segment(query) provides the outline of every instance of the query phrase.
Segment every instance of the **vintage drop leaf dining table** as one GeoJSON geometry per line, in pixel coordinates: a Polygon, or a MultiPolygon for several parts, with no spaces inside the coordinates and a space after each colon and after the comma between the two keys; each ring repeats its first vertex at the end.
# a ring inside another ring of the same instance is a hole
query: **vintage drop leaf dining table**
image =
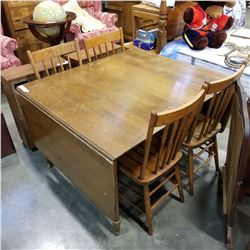
{"type": "Polygon", "coordinates": [[[120,234],[120,220],[118,196],[117,171],[117,159],[146,138],[146,132],[151,111],[163,111],[182,104],[192,99],[200,89],[205,79],[218,79],[226,75],[204,68],[200,68],[184,62],[176,61],[135,48],[131,48],[121,53],[107,57],[85,65],[19,86],[16,91],[25,119],[25,123],[36,146],[100,211],[112,220],[115,234],[120,234]]]}

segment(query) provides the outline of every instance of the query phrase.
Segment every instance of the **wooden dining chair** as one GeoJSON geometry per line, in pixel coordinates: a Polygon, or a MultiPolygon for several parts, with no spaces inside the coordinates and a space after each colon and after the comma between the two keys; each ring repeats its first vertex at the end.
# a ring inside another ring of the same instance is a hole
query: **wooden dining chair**
{"type": "Polygon", "coordinates": [[[120,50],[124,51],[125,50],[124,45],[123,33],[122,28],[120,28],[116,30],[115,31],[98,36],[91,38],[87,39],[83,39],[83,42],[87,57],[89,62],[93,62],[92,61],[93,56],[97,61],[98,58],[102,58],[105,56],[109,56],[110,54],[114,54],[118,52],[120,50]]]}
{"type": "Polygon", "coordinates": [[[82,61],[80,57],[80,50],[78,38],[73,41],[69,42],[50,47],[46,48],[36,51],[32,52],[28,50],[27,53],[29,59],[35,73],[36,78],[39,79],[41,78],[41,75],[38,69],[38,63],[41,63],[43,67],[43,71],[48,76],[51,74],[58,73],[56,72],[64,71],[68,68],[72,69],[72,66],[70,58],[70,54],[75,52],[77,53],[78,63],[80,65],[82,65],[82,61]]]}
{"type": "Polygon", "coordinates": [[[145,213],[148,228],[148,232],[151,236],[153,232],[152,212],[166,197],[171,195],[175,189],[178,189],[181,202],[184,202],[184,198],[178,163],[182,157],[182,153],[180,148],[186,136],[193,119],[199,111],[204,99],[206,92],[206,85],[204,85],[200,92],[195,97],[192,101],[180,107],[164,112],[152,112],[150,117],[146,139],[145,141],[134,148],[127,153],[118,160],[118,169],[121,174],[119,177],[120,189],[119,193],[121,202],[124,201],[133,206],[139,211],[145,213]],[[134,185],[141,188],[139,196],[144,202],[144,206],[140,207],[140,201],[134,203],[134,199],[121,191],[124,187],[129,191],[135,191],[133,195],[138,195],[138,191],[134,185]],[[166,188],[163,192],[164,185],[170,183],[174,184],[167,192],[166,188]],[[124,176],[134,182],[128,185],[126,181],[122,181],[124,176]],[[155,135],[154,132],[159,128],[161,129],[155,135]],[[159,198],[155,200],[156,196],[159,198]]]}
{"type": "Polygon", "coordinates": [[[194,189],[194,183],[193,179],[194,173],[207,163],[210,159],[214,157],[215,163],[216,171],[219,171],[219,157],[218,152],[217,139],[216,135],[221,131],[221,120],[226,111],[230,105],[231,99],[235,91],[235,84],[240,78],[247,64],[243,64],[237,72],[226,78],[216,81],[206,81],[208,88],[207,95],[209,99],[206,103],[206,110],[202,109],[201,113],[197,115],[195,120],[183,145],[183,148],[187,150],[188,156],[188,165],[186,173],[188,177],[189,181],[189,191],[190,195],[193,195],[194,189]],[[198,159],[202,162],[195,167],[194,166],[194,160],[198,159]],[[198,149],[198,152],[194,153],[194,149],[198,149]],[[205,158],[203,154],[208,154],[205,158]],[[203,155],[203,159],[201,156],[203,155]]]}

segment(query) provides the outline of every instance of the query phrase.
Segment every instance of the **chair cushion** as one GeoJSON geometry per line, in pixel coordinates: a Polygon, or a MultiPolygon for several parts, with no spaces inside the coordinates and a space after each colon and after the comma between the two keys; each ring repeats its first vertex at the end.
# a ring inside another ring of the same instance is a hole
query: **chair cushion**
{"type": "Polygon", "coordinates": [[[159,169],[156,175],[154,171],[158,155],[158,150],[155,149],[151,151],[149,158],[147,167],[145,173],[145,178],[142,180],[139,179],[141,167],[143,162],[144,152],[144,147],[142,143],[134,148],[118,159],[118,168],[121,172],[129,177],[139,184],[149,183],[153,181],[164,174],[169,171],[179,162],[182,157],[182,152],[179,151],[176,155],[175,159],[170,162],[170,164],[166,165],[165,165],[164,169],[159,169]]]}

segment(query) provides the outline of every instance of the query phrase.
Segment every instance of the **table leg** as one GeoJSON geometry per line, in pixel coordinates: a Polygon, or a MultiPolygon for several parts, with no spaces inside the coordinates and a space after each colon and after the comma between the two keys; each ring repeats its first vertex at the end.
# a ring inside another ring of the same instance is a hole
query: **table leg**
{"type": "Polygon", "coordinates": [[[112,220],[113,227],[114,229],[114,234],[117,236],[121,235],[120,234],[120,227],[121,223],[120,219],[119,204],[119,199],[118,182],[117,166],[117,162],[116,159],[113,163],[113,174],[114,178],[115,194],[115,216],[114,220],[112,220]]]}
{"type": "Polygon", "coordinates": [[[112,221],[113,226],[114,230],[114,234],[117,236],[121,235],[120,234],[120,227],[121,223],[120,219],[117,221],[112,221]]]}

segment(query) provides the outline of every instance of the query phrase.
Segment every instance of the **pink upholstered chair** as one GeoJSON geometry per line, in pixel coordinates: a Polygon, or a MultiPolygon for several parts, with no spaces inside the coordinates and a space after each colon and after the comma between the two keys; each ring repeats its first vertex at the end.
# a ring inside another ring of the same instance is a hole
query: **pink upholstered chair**
{"type": "MultiPolygon", "coordinates": [[[[105,24],[108,27],[88,32],[82,32],[79,25],[75,24],[71,24],[69,37],[71,41],[73,38],[84,39],[93,37],[106,33],[111,32],[116,30],[117,28],[114,23],[118,20],[117,14],[111,13],[102,12],[102,2],[100,1],[92,1],[78,0],[78,2],[79,6],[85,10],[92,16],[105,24]]],[[[68,1],[60,0],[54,0],[57,2],[61,4],[61,5],[68,1]]]]}
{"type": "Polygon", "coordinates": [[[1,70],[15,66],[19,66],[20,64],[20,60],[15,56],[14,51],[15,50],[18,48],[18,45],[16,40],[9,37],[3,35],[2,23],[1,25],[0,23],[0,34],[1,52],[0,58],[1,64],[1,70]]]}

